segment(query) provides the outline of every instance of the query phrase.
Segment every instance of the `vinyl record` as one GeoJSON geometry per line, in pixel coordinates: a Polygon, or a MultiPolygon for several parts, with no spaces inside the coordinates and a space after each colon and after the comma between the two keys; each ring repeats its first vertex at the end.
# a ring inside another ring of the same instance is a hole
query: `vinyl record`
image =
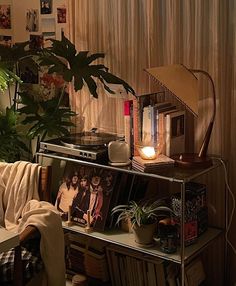
{"type": "Polygon", "coordinates": [[[79,147],[92,147],[103,146],[107,144],[111,141],[113,141],[117,139],[117,137],[115,135],[107,133],[99,133],[87,132],[83,132],[81,133],[71,134],[71,135],[67,137],[63,137],[61,140],[61,143],[65,146],[74,148],[79,147]]]}

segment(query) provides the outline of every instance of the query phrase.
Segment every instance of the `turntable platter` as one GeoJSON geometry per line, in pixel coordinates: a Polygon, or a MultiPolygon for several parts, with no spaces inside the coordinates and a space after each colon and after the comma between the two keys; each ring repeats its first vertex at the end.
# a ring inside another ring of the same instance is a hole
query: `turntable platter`
{"type": "Polygon", "coordinates": [[[64,146],[76,148],[83,147],[93,147],[104,146],[110,142],[111,141],[117,140],[117,138],[115,135],[107,133],[99,133],[87,132],[83,132],[81,133],[71,134],[70,136],[61,138],[61,142],[64,146]]]}

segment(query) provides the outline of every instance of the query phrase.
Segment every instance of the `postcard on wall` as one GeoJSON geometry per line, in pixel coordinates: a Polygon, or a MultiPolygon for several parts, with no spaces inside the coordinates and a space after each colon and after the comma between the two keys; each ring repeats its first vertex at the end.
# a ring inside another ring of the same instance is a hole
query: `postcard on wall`
{"type": "Polygon", "coordinates": [[[55,204],[60,213],[63,220],[67,220],[69,209],[71,205],[71,217],[72,221],[82,226],[86,226],[89,219],[90,221],[90,225],[95,229],[100,230],[104,229],[111,199],[115,184],[117,175],[114,171],[98,168],[87,166],[83,166],[69,162],[67,163],[64,174],[59,184],[59,188],[55,204]]]}
{"type": "Polygon", "coordinates": [[[56,30],[55,18],[42,18],[41,21],[41,28],[43,33],[48,33],[55,32],[56,30]]]}
{"type": "Polygon", "coordinates": [[[39,50],[43,48],[43,35],[30,35],[29,49],[30,48],[32,50],[39,50]]]}
{"type": "Polygon", "coordinates": [[[0,5],[0,29],[11,29],[11,6],[9,5],[0,5]]]}
{"type": "Polygon", "coordinates": [[[0,35],[0,44],[8,47],[11,47],[12,43],[12,38],[13,37],[9,36],[0,35]]]}
{"type": "Polygon", "coordinates": [[[57,22],[60,23],[66,23],[66,8],[64,7],[59,7],[61,8],[57,8],[57,22]]]}
{"type": "Polygon", "coordinates": [[[30,32],[38,32],[39,28],[39,14],[37,9],[28,9],[26,13],[26,30],[30,32]]]}
{"type": "Polygon", "coordinates": [[[52,12],[52,0],[40,0],[41,14],[51,14],[52,12]]]}
{"type": "Polygon", "coordinates": [[[56,39],[56,35],[55,32],[42,32],[43,38],[44,43],[43,44],[44,48],[47,48],[52,46],[52,41],[50,40],[56,39]]]}

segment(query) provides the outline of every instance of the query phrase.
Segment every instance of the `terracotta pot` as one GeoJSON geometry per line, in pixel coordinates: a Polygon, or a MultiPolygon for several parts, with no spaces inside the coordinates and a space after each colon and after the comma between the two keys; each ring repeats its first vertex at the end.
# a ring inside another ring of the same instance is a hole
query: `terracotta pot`
{"type": "Polygon", "coordinates": [[[135,240],[135,241],[139,246],[144,247],[150,247],[154,245],[154,241],[153,237],[157,227],[157,222],[156,222],[152,224],[143,225],[139,226],[136,223],[133,228],[133,229],[135,240]]]}

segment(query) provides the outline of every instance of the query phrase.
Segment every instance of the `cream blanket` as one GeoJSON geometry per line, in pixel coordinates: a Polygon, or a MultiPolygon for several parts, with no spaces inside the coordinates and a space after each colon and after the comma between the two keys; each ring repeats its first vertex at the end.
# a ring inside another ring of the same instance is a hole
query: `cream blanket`
{"type": "Polygon", "coordinates": [[[60,216],[54,206],[49,203],[38,200],[38,181],[40,169],[41,167],[37,164],[33,164],[28,162],[20,161],[11,164],[7,163],[0,163],[0,224],[6,227],[6,229],[20,233],[24,230],[27,225],[33,225],[37,227],[41,234],[41,240],[40,249],[45,268],[46,275],[44,279],[44,285],[51,286],[64,286],[65,284],[64,242],[64,238],[60,216]]]}

